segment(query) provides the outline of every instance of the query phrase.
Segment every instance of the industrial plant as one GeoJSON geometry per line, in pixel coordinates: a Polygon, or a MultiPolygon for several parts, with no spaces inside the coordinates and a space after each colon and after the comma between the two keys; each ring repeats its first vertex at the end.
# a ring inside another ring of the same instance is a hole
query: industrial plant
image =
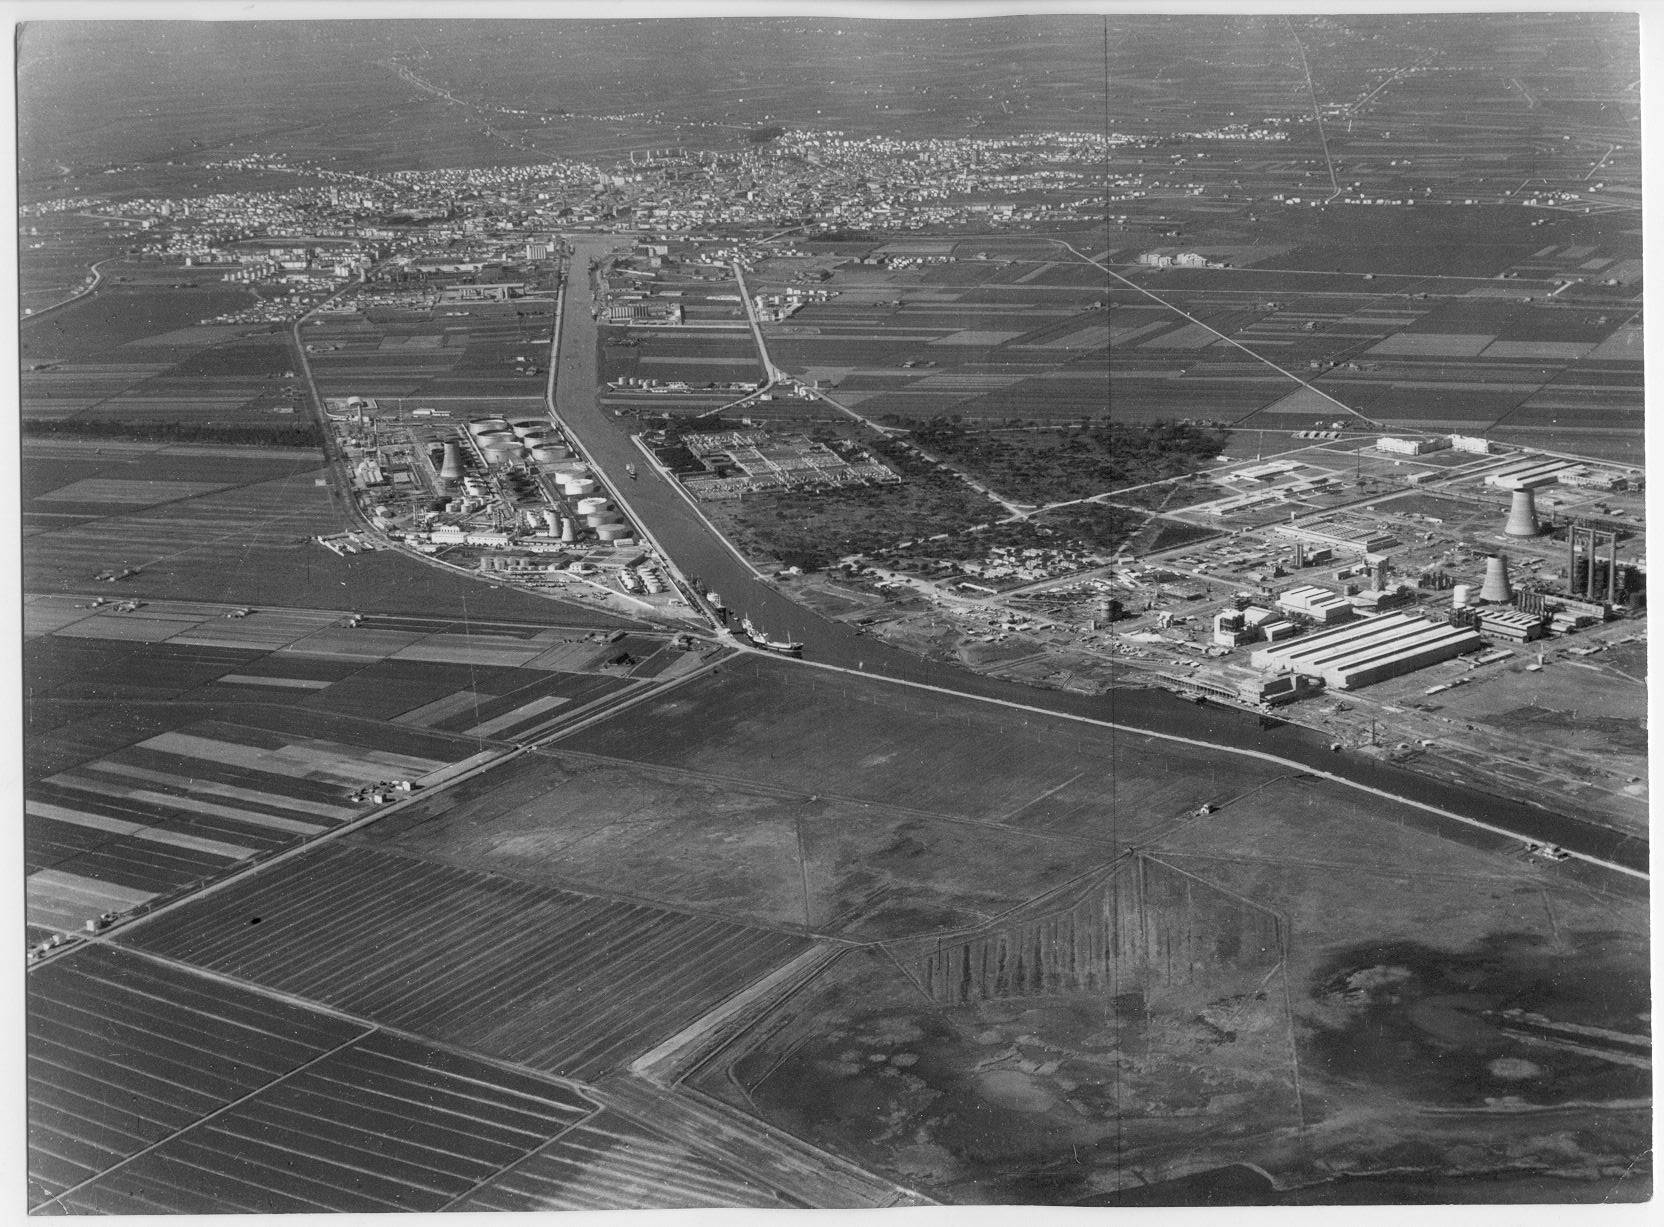
{"type": "Polygon", "coordinates": [[[457,423],[444,411],[426,407],[389,407],[375,398],[329,398],[327,412],[352,478],[353,492],[365,516],[385,540],[464,570],[487,573],[493,582],[612,601],[633,612],[686,613],[689,605],[613,496],[549,416],[479,417],[457,423]]]}

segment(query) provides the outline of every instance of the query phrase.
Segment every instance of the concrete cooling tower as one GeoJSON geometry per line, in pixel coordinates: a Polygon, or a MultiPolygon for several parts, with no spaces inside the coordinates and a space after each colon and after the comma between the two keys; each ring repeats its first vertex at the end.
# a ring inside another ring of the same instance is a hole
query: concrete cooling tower
{"type": "Polygon", "coordinates": [[[444,453],[439,475],[442,481],[452,485],[461,480],[464,474],[464,469],[460,444],[456,442],[447,442],[444,446],[444,453]]]}
{"type": "Polygon", "coordinates": [[[1515,489],[1512,494],[1511,508],[1504,529],[1505,535],[1515,537],[1536,537],[1540,531],[1535,508],[1533,489],[1515,489]]]}
{"type": "Polygon", "coordinates": [[[1490,604],[1507,604],[1511,602],[1512,596],[1505,557],[1497,553],[1487,556],[1485,576],[1479,595],[1481,601],[1490,604]]]}

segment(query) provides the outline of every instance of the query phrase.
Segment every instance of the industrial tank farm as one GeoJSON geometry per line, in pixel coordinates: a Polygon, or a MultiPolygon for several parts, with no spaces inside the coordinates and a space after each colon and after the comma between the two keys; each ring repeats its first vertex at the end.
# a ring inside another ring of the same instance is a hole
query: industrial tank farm
{"type": "Polygon", "coordinates": [[[545,415],[453,420],[447,411],[355,396],[326,401],[330,423],[353,478],[353,493],[368,519],[389,541],[464,569],[489,573],[493,581],[566,596],[588,595],[637,616],[686,616],[690,607],[672,585],[643,583],[644,575],[658,573],[633,524],[558,426],[545,415]]]}

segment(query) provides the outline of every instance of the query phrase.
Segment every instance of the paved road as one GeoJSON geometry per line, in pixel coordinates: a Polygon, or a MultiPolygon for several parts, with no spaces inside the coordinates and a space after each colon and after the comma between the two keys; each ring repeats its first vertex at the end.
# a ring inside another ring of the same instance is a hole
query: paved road
{"type": "Polygon", "coordinates": [[[626,463],[637,463],[641,480],[624,483],[623,495],[685,574],[696,575],[721,595],[736,619],[745,614],[769,634],[803,641],[805,660],[961,693],[1178,735],[1220,745],[1274,754],[1377,789],[1473,817],[1533,839],[1556,843],[1576,852],[1646,872],[1647,842],[1543,809],[1428,777],[1363,755],[1330,752],[1325,736],[1294,724],[1262,729],[1256,715],[1217,706],[1199,707],[1160,690],[1128,687],[1098,697],[1043,690],[978,675],[954,665],[923,660],[814,614],[751,573],[719,537],[690,510],[679,494],[645,464],[630,437],[631,419],[618,419],[597,406],[596,323],[591,319],[583,279],[590,258],[618,245],[614,240],[584,235],[575,239],[575,281],[558,336],[559,362],[555,388],[555,411],[604,474],[622,474],[626,463]]]}
{"type": "Polygon", "coordinates": [[[100,288],[103,278],[103,266],[123,260],[125,256],[114,256],[92,263],[89,268],[93,278],[88,282],[84,283],[66,298],[22,316],[20,321],[25,323],[37,320],[72,304],[94,293],[100,288]]]}

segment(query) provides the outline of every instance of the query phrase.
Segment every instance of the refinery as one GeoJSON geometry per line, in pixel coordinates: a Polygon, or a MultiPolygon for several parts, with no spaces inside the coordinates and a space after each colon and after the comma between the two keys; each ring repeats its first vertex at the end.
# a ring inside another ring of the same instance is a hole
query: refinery
{"type": "Polygon", "coordinates": [[[374,547],[373,537],[451,566],[487,575],[492,582],[607,602],[629,613],[687,617],[690,607],[654,551],[643,543],[618,501],[564,433],[546,414],[453,421],[447,412],[426,407],[388,409],[377,399],[356,396],[326,400],[327,414],[352,479],[354,497],[375,534],[347,534],[346,549],[374,547]]]}

